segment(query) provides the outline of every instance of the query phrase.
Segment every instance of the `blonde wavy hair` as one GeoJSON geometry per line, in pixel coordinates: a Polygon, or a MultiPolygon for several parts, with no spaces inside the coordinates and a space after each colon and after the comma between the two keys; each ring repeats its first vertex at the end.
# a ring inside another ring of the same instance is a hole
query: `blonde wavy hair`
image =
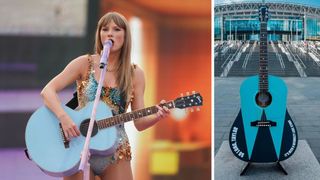
{"type": "Polygon", "coordinates": [[[128,22],[124,16],[116,12],[109,12],[104,15],[104,16],[100,18],[99,23],[98,21],[95,37],[95,44],[94,49],[95,53],[100,54],[103,48],[103,45],[101,41],[100,32],[102,27],[106,26],[109,22],[113,21],[116,25],[125,30],[125,36],[123,45],[121,49],[119,60],[115,66],[118,69],[116,79],[118,85],[121,91],[125,96],[127,105],[131,97],[133,69],[131,63],[131,33],[128,22]]]}

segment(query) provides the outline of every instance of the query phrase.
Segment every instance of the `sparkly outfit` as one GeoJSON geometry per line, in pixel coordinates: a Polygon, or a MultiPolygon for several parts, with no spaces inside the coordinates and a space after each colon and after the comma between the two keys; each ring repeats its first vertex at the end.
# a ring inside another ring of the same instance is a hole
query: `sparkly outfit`
{"type": "MultiPolygon", "coordinates": [[[[130,161],[131,159],[131,150],[127,135],[125,131],[124,124],[115,125],[118,133],[118,137],[117,141],[118,145],[115,153],[108,156],[95,155],[91,155],[89,162],[92,169],[95,175],[100,175],[108,165],[116,163],[122,159],[130,161]]],[[[88,56],[89,66],[88,71],[85,79],[80,82],[77,82],[77,88],[79,108],[84,107],[89,101],[94,101],[96,92],[97,91],[98,83],[95,78],[94,73],[94,66],[93,61],[90,55],[88,56]]],[[[124,113],[126,108],[126,103],[118,88],[106,87],[102,87],[101,94],[101,100],[107,104],[112,110],[114,114],[124,113]]]]}

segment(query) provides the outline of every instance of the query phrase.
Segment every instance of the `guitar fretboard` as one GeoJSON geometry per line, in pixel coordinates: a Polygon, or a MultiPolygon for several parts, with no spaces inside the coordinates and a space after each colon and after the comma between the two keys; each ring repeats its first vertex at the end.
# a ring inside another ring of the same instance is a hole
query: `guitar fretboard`
{"type": "MultiPolygon", "coordinates": [[[[120,124],[137,119],[154,114],[158,112],[158,108],[156,106],[153,106],[139,110],[134,111],[127,113],[120,114],[106,119],[97,121],[97,124],[99,129],[103,129],[109,127],[120,124]]],[[[175,107],[174,102],[175,101],[171,101],[169,102],[158,106],[165,106],[170,109],[175,107]]]]}
{"type": "Polygon", "coordinates": [[[263,22],[263,20],[260,25],[260,51],[259,68],[260,66],[259,73],[259,90],[260,92],[264,92],[268,91],[268,50],[267,45],[268,47],[267,34],[267,22],[263,22]]]}

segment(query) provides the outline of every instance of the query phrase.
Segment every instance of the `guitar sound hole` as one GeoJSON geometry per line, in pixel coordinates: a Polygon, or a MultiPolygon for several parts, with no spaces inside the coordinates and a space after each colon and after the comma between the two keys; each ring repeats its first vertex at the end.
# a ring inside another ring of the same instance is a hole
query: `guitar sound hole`
{"type": "Polygon", "coordinates": [[[257,93],[257,94],[255,98],[257,104],[261,107],[266,107],[270,105],[272,101],[272,97],[270,93],[268,92],[261,92],[257,93]]]}
{"type": "MultiPolygon", "coordinates": [[[[84,136],[88,135],[87,134],[88,129],[89,125],[90,119],[87,119],[83,121],[82,122],[80,125],[80,129],[79,129],[81,134],[84,136]]],[[[98,127],[96,122],[94,122],[94,124],[92,132],[91,137],[95,136],[98,132],[98,127]]]]}

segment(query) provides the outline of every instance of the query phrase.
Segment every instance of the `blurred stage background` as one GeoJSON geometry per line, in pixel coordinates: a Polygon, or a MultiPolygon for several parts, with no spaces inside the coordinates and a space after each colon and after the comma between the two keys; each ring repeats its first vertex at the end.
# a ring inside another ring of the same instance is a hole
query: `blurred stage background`
{"type": "MultiPolygon", "coordinates": [[[[199,112],[173,110],[170,117],[160,122],[155,126],[142,132],[137,132],[132,123],[127,123],[126,128],[132,147],[133,155],[132,164],[135,180],[176,180],[211,179],[211,173],[211,6],[210,0],[172,0],[168,1],[156,0],[56,0],[49,1],[31,0],[24,2],[17,0],[0,0],[0,66],[0,179],[56,179],[43,174],[33,163],[25,158],[23,152],[25,146],[24,139],[25,126],[32,112],[42,104],[39,94],[41,90],[48,81],[57,74],[73,59],[80,55],[93,52],[94,36],[97,22],[102,15],[109,11],[117,11],[126,16],[131,26],[133,41],[132,61],[144,69],[146,77],[146,86],[145,101],[146,106],[151,106],[157,103],[162,99],[170,100],[180,97],[181,93],[196,91],[202,93],[204,104],[199,112]]],[[[71,86],[60,94],[63,102],[67,102],[71,97],[75,87],[71,86]]]]}

